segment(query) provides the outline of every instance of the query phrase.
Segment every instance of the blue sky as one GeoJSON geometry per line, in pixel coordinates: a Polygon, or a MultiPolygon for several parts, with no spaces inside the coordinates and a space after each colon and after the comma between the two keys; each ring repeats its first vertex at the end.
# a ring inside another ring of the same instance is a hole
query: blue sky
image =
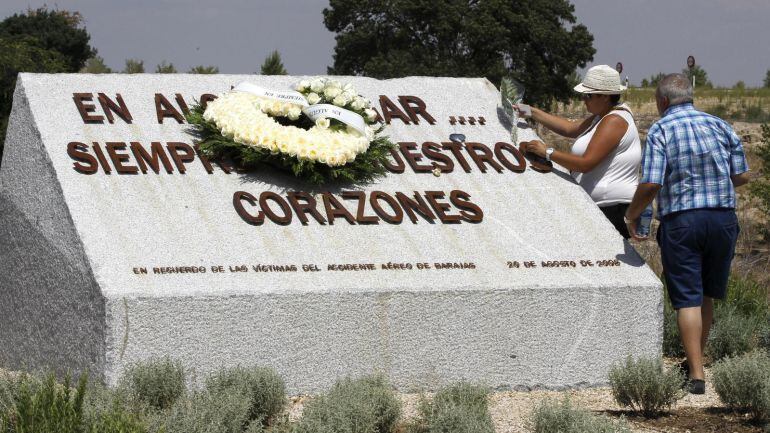
{"type": "MultiPolygon", "coordinates": [[[[198,64],[218,66],[223,73],[255,73],[267,54],[277,48],[290,74],[323,74],[333,61],[334,35],[323,27],[321,11],[329,2],[320,0],[222,0],[203,2],[184,0],[60,0],[55,3],[41,0],[3,0],[0,4],[0,17],[43,5],[81,11],[95,47],[111,68],[122,69],[126,58],[143,59],[148,72],[163,60],[173,63],[182,72],[198,64]]],[[[672,72],[683,69],[687,55],[692,54],[717,85],[732,85],[740,79],[751,85],[760,85],[770,64],[770,0],[574,0],[578,22],[586,25],[595,37],[596,56],[593,64],[622,62],[633,84],[659,71],[672,72]]]]}

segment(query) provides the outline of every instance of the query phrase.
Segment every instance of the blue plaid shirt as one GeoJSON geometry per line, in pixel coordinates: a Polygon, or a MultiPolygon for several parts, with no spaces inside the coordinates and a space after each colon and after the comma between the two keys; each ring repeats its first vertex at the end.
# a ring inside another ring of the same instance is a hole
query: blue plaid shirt
{"type": "Polygon", "coordinates": [[[727,122],[714,116],[696,110],[690,102],[670,107],[659,120],[649,130],[642,160],[643,173],[640,183],[652,183],[663,185],[658,195],[658,217],[685,210],[705,208],[736,208],[735,190],[730,177],[748,171],[748,166],[741,141],[727,122]]]}

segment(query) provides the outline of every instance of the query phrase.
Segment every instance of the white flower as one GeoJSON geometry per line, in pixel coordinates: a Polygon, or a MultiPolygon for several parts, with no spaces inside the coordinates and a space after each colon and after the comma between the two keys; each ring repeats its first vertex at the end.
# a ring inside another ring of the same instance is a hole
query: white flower
{"type": "Polygon", "coordinates": [[[312,91],[317,93],[321,92],[324,88],[325,84],[323,80],[319,78],[320,79],[315,79],[311,82],[310,87],[312,91]]]}
{"type": "Polygon", "coordinates": [[[377,114],[375,110],[371,109],[367,109],[364,111],[365,117],[366,115],[367,120],[371,121],[375,121],[377,117],[377,114]]]}
{"type": "Polygon", "coordinates": [[[327,87],[324,91],[324,95],[325,95],[327,99],[332,99],[336,97],[342,93],[342,92],[339,88],[335,87],[327,87]]]}
{"type": "Polygon", "coordinates": [[[354,91],[346,90],[348,91],[343,91],[343,95],[349,100],[352,100],[357,97],[357,95],[354,91]]]}
{"type": "Polygon", "coordinates": [[[321,97],[316,93],[312,92],[313,93],[309,93],[307,97],[308,103],[312,105],[316,104],[320,101],[321,97]]]}
{"type": "Polygon", "coordinates": [[[355,97],[351,103],[351,107],[355,110],[359,111],[364,109],[365,107],[363,99],[359,97],[355,97]]]}
{"type": "Polygon", "coordinates": [[[317,126],[322,129],[328,129],[330,125],[330,120],[327,118],[323,117],[316,119],[316,126],[317,126]]]}
{"type": "Polygon", "coordinates": [[[344,107],[348,102],[348,100],[345,96],[341,94],[334,98],[332,102],[335,105],[340,107],[344,107]]]}
{"type": "Polygon", "coordinates": [[[302,80],[297,84],[298,85],[294,88],[298,91],[302,92],[307,90],[310,86],[310,81],[308,80],[302,80]]]}
{"type": "Polygon", "coordinates": [[[342,86],[343,91],[354,91],[354,89],[352,83],[348,83],[350,82],[346,83],[342,86]]]}
{"type": "Polygon", "coordinates": [[[288,111],[287,116],[292,120],[296,120],[300,117],[301,113],[301,109],[297,106],[292,106],[288,111]]]}
{"type": "Polygon", "coordinates": [[[342,83],[336,80],[328,80],[326,86],[329,87],[341,89],[342,89],[342,83]]]}

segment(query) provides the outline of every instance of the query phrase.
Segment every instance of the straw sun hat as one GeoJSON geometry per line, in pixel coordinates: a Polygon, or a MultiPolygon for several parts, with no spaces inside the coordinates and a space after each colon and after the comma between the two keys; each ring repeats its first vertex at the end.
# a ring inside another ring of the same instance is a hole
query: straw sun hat
{"type": "Polygon", "coordinates": [[[592,67],[588,70],[582,82],[573,88],[574,90],[581,93],[596,94],[620,94],[626,90],[626,86],[621,84],[619,73],[613,68],[607,65],[600,65],[592,67]]]}

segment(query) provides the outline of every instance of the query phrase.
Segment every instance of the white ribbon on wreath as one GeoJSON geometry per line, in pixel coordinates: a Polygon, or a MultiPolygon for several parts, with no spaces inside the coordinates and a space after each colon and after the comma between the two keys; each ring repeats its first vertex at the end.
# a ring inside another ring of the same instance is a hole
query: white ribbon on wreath
{"type": "Polygon", "coordinates": [[[295,91],[274,91],[246,82],[242,82],[233,89],[234,91],[243,92],[270,99],[296,104],[302,106],[302,112],[306,115],[314,122],[323,117],[335,119],[351,127],[364,136],[366,133],[366,124],[362,116],[352,111],[330,104],[320,104],[310,105],[306,98],[302,93],[295,91]]]}

